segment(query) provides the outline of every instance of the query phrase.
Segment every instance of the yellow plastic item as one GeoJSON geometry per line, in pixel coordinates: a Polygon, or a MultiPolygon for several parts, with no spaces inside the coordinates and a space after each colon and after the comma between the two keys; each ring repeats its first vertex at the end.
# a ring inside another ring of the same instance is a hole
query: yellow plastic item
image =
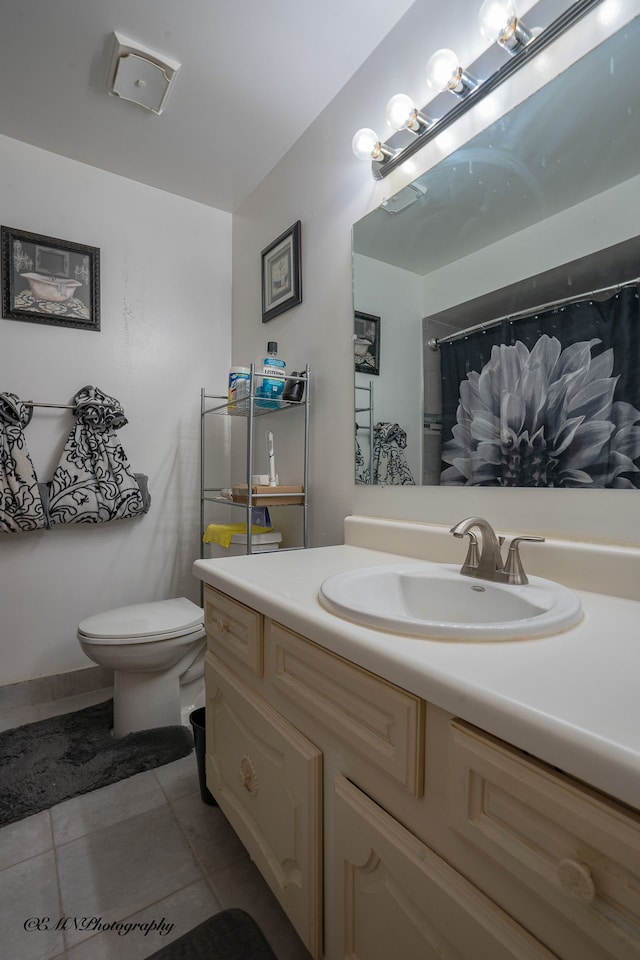
{"type": "MultiPolygon", "coordinates": [[[[203,536],[203,543],[216,543],[228,549],[235,534],[246,534],[247,528],[246,523],[237,523],[235,524],[211,524],[207,527],[203,536]]],[[[274,528],[253,525],[251,529],[251,535],[270,532],[274,528]]]]}

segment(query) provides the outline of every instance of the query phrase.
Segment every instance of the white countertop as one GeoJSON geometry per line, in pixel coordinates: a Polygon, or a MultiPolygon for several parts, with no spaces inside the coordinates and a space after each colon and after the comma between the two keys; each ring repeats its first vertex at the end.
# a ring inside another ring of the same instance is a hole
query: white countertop
{"type": "Polygon", "coordinates": [[[327,577],[345,570],[402,560],[401,556],[349,544],[296,551],[195,561],[193,575],[332,651],[418,695],[449,712],[559,768],[627,804],[640,810],[640,602],[578,590],[584,609],[583,622],[563,633],[544,638],[513,641],[469,643],[423,639],[365,628],[326,611],[318,601],[318,588],[327,577]]]}

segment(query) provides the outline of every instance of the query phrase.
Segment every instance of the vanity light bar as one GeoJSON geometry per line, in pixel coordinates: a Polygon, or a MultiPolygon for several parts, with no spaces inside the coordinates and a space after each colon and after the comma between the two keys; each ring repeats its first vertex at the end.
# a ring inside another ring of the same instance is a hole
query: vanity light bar
{"type": "MultiPolygon", "coordinates": [[[[424,146],[457,120],[471,107],[483,99],[518,71],[527,62],[545,49],[593,9],[604,0],[578,0],[535,37],[519,20],[516,25],[522,42],[510,49],[510,59],[482,82],[471,77],[460,67],[460,81],[466,81],[456,93],[459,99],[445,115],[437,120],[429,120],[424,109],[415,111],[415,116],[422,121],[412,126],[407,125],[384,142],[380,141],[374,131],[367,129],[371,142],[376,146],[367,153],[361,150],[358,155],[362,158],[371,160],[373,179],[382,180],[424,146]],[[415,135],[408,144],[400,146],[398,142],[401,136],[403,145],[407,128],[415,135]]],[[[353,139],[354,153],[356,140],[363,131],[358,131],[353,139]]],[[[506,47],[499,37],[497,42],[506,47]]]]}

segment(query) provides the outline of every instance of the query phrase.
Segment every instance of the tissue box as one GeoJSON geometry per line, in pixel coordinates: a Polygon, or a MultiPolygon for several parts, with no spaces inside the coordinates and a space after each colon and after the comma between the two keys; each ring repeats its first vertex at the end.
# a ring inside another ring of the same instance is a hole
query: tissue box
{"type": "MultiPolygon", "coordinates": [[[[253,484],[251,488],[255,505],[270,506],[300,504],[304,502],[303,485],[281,485],[274,487],[263,485],[253,484]]],[[[246,503],[248,499],[247,484],[237,484],[232,487],[232,498],[235,502],[246,503]]]]}

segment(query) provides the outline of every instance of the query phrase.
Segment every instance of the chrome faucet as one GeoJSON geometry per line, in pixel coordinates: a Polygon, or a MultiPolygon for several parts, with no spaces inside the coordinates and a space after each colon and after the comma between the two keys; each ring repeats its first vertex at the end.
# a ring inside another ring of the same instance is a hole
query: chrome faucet
{"type": "Polygon", "coordinates": [[[469,535],[470,543],[467,555],[460,571],[462,575],[498,582],[513,584],[527,584],[528,580],[519,553],[519,543],[523,541],[544,542],[544,537],[530,537],[522,536],[513,538],[508,549],[507,561],[503,564],[501,549],[504,538],[498,537],[490,523],[481,517],[469,517],[454,525],[450,531],[457,539],[469,535]],[[478,529],[480,536],[480,550],[478,550],[478,541],[474,529],[478,529]]]}

